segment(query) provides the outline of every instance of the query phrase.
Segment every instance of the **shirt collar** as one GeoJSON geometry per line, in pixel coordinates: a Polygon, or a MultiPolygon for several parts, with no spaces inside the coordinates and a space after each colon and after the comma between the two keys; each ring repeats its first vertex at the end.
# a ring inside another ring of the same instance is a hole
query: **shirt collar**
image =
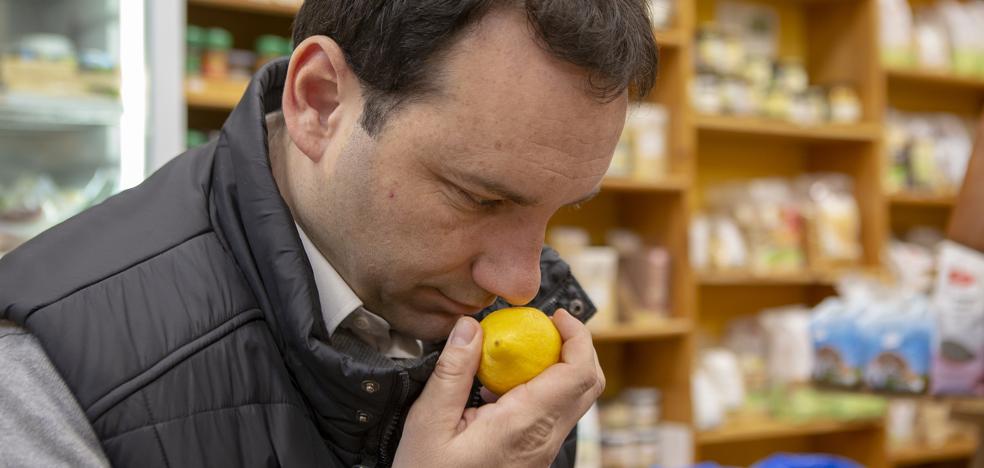
{"type": "Polygon", "coordinates": [[[313,244],[302,228],[298,224],[297,229],[304,250],[311,266],[321,305],[323,317],[329,336],[333,334],[340,324],[354,311],[362,307],[363,303],[351,288],[331,265],[323,255],[313,244]]]}
{"type": "Polygon", "coordinates": [[[357,337],[388,357],[409,359],[419,357],[423,352],[422,343],[418,340],[394,332],[387,321],[364,308],[362,302],[351,288],[331,265],[320,251],[313,244],[301,227],[297,224],[297,229],[303,248],[311,266],[321,305],[323,318],[330,337],[340,326],[348,329],[357,337]]]}

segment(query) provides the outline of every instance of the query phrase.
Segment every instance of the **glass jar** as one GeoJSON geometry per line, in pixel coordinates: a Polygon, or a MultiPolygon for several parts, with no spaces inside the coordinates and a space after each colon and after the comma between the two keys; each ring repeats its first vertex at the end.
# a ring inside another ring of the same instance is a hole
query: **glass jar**
{"type": "Polygon", "coordinates": [[[203,52],[206,41],[206,34],[204,29],[200,27],[192,25],[188,25],[186,29],[186,75],[191,76],[200,76],[202,73],[202,66],[203,52]]]}
{"type": "Polygon", "coordinates": [[[605,431],[602,436],[602,466],[609,468],[634,468],[638,466],[638,456],[636,440],[636,435],[633,431],[624,429],[613,430],[605,431]]]}
{"type": "Polygon", "coordinates": [[[261,36],[257,39],[255,44],[256,60],[255,67],[258,69],[270,61],[280,57],[289,46],[286,39],[279,36],[267,34],[261,36]]]}
{"type": "Polygon", "coordinates": [[[233,42],[231,34],[226,30],[222,28],[209,28],[206,35],[206,47],[202,61],[203,75],[207,78],[221,80],[228,79],[229,69],[229,52],[233,42]]]}
{"type": "Polygon", "coordinates": [[[859,97],[852,87],[845,85],[836,85],[831,88],[829,93],[831,122],[840,123],[855,123],[859,121],[861,117],[861,106],[859,97]]]}
{"type": "Polygon", "coordinates": [[[229,52],[228,58],[229,70],[228,69],[229,78],[235,80],[249,80],[252,74],[254,64],[256,60],[253,52],[246,50],[234,49],[229,52]]]}
{"type": "Polygon", "coordinates": [[[621,393],[621,398],[625,403],[629,410],[630,417],[629,426],[638,429],[644,429],[653,428],[658,424],[660,416],[660,403],[661,395],[658,389],[646,387],[627,388],[621,393]]]}

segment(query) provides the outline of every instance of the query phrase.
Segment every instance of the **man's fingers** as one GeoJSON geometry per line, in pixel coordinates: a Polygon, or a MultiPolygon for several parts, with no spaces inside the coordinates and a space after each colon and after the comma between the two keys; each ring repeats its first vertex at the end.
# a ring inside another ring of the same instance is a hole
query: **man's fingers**
{"type": "Polygon", "coordinates": [[[596,356],[590,332],[585,325],[571,315],[565,309],[558,309],[554,314],[552,318],[556,327],[560,333],[563,343],[561,354],[561,361],[567,363],[578,365],[585,365],[596,360],[596,356]]]}
{"type": "Polygon", "coordinates": [[[453,434],[460,422],[471,391],[472,385],[480,360],[482,341],[482,333],[478,322],[469,317],[463,317],[458,321],[453,330],[432,374],[428,380],[421,394],[412,407],[407,419],[423,423],[437,430],[453,434]]]}
{"type": "Polygon", "coordinates": [[[600,394],[605,386],[605,379],[591,337],[590,331],[578,320],[563,309],[558,309],[553,316],[554,323],[561,335],[563,342],[561,354],[561,362],[549,368],[530,382],[538,394],[544,392],[551,394],[551,398],[569,405],[582,406],[586,409],[600,394]]]}

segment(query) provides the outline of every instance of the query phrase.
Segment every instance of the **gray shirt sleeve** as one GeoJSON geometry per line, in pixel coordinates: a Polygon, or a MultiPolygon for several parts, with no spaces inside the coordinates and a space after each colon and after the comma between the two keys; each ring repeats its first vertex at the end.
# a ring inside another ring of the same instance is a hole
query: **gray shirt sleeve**
{"type": "Polygon", "coordinates": [[[73,395],[53,366],[37,340],[25,330],[8,321],[0,321],[0,466],[89,467],[108,467],[109,463],[91,426],[73,395]]]}

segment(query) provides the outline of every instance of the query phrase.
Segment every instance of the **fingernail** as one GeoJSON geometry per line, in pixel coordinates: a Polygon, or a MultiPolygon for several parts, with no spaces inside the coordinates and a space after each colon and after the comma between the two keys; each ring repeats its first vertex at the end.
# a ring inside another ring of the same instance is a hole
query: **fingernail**
{"type": "Polygon", "coordinates": [[[476,323],[472,320],[462,317],[457,322],[449,337],[450,344],[454,346],[466,346],[472,341],[476,334],[477,330],[476,323]]]}

